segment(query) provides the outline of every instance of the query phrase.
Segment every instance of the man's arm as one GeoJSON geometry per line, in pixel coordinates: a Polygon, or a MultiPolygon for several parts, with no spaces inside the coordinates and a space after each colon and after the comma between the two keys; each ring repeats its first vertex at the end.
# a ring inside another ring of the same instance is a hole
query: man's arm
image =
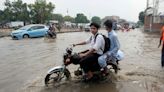
{"type": "Polygon", "coordinates": [[[86,39],[88,40],[75,44],[73,44],[73,46],[82,45],[84,45],[90,43],[91,39],[91,38],[86,39]]]}
{"type": "Polygon", "coordinates": [[[78,44],[73,44],[73,46],[81,45],[85,45],[86,44],[85,40],[84,42],[76,43],[78,44]]]}

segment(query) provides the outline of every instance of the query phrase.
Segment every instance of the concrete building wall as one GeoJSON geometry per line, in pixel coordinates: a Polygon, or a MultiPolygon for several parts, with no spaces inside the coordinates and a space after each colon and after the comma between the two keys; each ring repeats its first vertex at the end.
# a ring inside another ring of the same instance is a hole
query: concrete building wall
{"type": "Polygon", "coordinates": [[[156,22],[153,20],[153,16],[149,16],[145,16],[145,19],[144,30],[147,31],[159,32],[164,24],[164,16],[154,16],[156,18],[161,22],[156,22]]]}

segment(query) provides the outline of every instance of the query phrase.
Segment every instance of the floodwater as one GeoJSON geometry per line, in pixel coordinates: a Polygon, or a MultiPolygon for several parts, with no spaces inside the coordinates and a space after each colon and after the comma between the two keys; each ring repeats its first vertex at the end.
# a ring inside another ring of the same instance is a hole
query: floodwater
{"type": "MultiPolygon", "coordinates": [[[[59,34],[58,35],[56,40],[44,40],[44,38],[37,38],[22,40],[12,40],[8,37],[0,38],[0,92],[164,92],[164,69],[161,68],[160,54],[161,48],[157,48],[159,40],[159,35],[153,34],[144,33],[138,29],[127,32],[117,32],[121,45],[121,50],[125,53],[125,57],[123,61],[120,61],[120,66],[121,70],[119,71],[117,75],[114,75],[115,79],[111,82],[95,83],[90,84],[79,82],[72,81],[68,81],[56,87],[45,87],[44,82],[44,78],[48,70],[51,68],[62,64],[62,56],[66,49],[70,44],[77,43],[84,40],[88,37],[90,37],[90,33],[84,32],[67,33],[59,34]]],[[[74,48],[75,52],[81,51],[87,49],[87,45],[85,46],[79,46],[74,48]]],[[[73,72],[76,68],[76,66],[72,65],[67,68],[71,70],[73,77],[73,72]]],[[[106,34],[106,32],[102,30],[99,31],[106,34]]],[[[74,80],[74,77],[71,79],[74,80]]]]}

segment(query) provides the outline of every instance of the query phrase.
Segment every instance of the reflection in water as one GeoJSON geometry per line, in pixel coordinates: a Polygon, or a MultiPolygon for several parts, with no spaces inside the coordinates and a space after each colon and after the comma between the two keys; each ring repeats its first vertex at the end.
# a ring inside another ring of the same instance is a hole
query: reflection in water
{"type": "Polygon", "coordinates": [[[28,88],[28,91],[26,88],[26,91],[39,92],[110,92],[108,91],[113,92],[119,92],[118,89],[117,85],[114,83],[108,83],[110,82],[102,83],[89,83],[77,82],[79,83],[73,81],[69,82],[63,83],[58,86],[48,87],[43,87],[39,86],[41,87],[37,86],[38,87],[34,86],[32,88],[32,86],[28,88]]]}
{"type": "Polygon", "coordinates": [[[48,88],[41,91],[42,92],[48,91],[49,92],[55,92],[53,91],[60,92],[110,92],[108,91],[113,92],[118,92],[115,84],[92,84],[80,83],[76,84],[78,83],[74,84],[76,83],[68,83],[70,84],[66,84],[56,88],[54,87],[52,88],[48,88]]]}
{"type": "MultiPolygon", "coordinates": [[[[24,92],[93,92],[91,91],[98,92],[163,92],[164,84],[164,70],[160,66],[160,49],[157,48],[158,40],[159,35],[142,33],[140,30],[132,30],[134,31],[127,32],[121,33],[123,32],[118,32],[118,36],[121,43],[121,49],[125,54],[125,59],[120,62],[121,71],[118,72],[117,79],[118,81],[111,83],[88,84],[79,82],[78,83],[72,82],[67,82],[57,87],[52,87],[46,88],[44,85],[44,78],[48,69],[58,65],[62,65],[62,56],[65,51],[65,48],[71,44],[76,43],[82,40],[84,40],[88,37],[90,37],[90,34],[85,32],[59,34],[57,38],[52,41],[48,40],[44,40],[44,38],[39,38],[23,40],[15,41],[8,38],[0,38],[0,68],[1,66],[0,73],[0,92],[19,92],[17,91],[24,92]]],[[[74,48],[74,51],[77,52],[87,49],[87,46],[79,46],[74,48]]],[[[71,65],[73,66],[68,67],[71,71],[73,73],[77,66],[71,65]]],[[[105,31],[101,31],[101,32],[105,34],[105,31]]]]}

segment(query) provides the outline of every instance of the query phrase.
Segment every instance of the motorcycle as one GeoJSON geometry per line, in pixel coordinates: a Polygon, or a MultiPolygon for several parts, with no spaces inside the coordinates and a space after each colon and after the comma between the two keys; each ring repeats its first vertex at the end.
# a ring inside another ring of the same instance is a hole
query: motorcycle
{"type": "Polygon", "coordinates": [[[55,32],[53,32],[47,31],[44,37],[50,39],[55,39],[57,36],[55,32]]]}
{"type": "MultiPolygon", "coordinates": [[[[57,66],[52,68],[48,71],[46,76],[45,79],[45,85],[48,86],[48,84],[52,83],[50,82],[57,83],[61,82],[61,80],[65,78],[65,79],[69,80],[71,78],[71,74],[69,70],[68,68],[67,70],[67,66],[73,63],[73,64],[78,65],[79,65],[79,62],[81,58],[80,59],[79,53],[72,53],[73,51],[73,46],[70,46],[72,47],[66,49],[66,53],[63,56],[63,64],[61,66],[57,66]]],[[[77,70],[73,72],[75,73],[74,74],[77,76],[81,76],[81,78],[85,79],[85,74],[82,68],[79,66],[77,70]]],[[[103,78],[103,75],[100,69],[100,67],[98,67],[93,73],[93,75],[97,77],[98,78],[103,78]]],[[[111,67],[109,69],[111,72],[111,69],[115,69],[114,70],[116,74],[118,70],[119,70],[117,66],[117,65],[116,65],[109,61],[108,63],[107,61],[107,65],[111,67]]],[[[117,59],[117,63],[118,65],[118,62],[121,60],[117,59]]]]}

